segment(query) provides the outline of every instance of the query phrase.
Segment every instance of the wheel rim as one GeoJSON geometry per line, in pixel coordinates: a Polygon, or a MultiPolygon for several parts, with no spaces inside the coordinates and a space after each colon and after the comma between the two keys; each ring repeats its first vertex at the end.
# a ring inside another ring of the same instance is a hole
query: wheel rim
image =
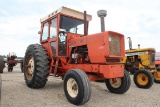
{"type": "Polygon", "coordinates": [[[155,72],[154,74],[154,78],[155,80],[159,80],[160,82],[160,72],[155,72]]]}
{"type": "Polygon", "coordinates": [[[143,73],[141,73],[137,75],[137,80],[140,85],[146,85],[147,84],[149,80],[147,75],[143,73]]]}
{"type": "Polygon", "coordinates": [[[114,79],[109,79],[110,85],[114,88],[119,88],[120,87],[122,82],[121,78],[112,78],[114,79]]]}
{"type": "Polygon", "coordinates": [[[33,76],[34,72],[34,60],[32,55],[28,55],[26,65],[27,63],[26,68],[26,75],[29,81],[30,80],[31,80],[33,76]]]}
{"type": "Polygon", "coordinates": [[[69,95],[73,98],[75,98],[78,94],[78,90],[79,92],[77,82],[72,78],[70,78],[67,82],[67,90],[69,95]]]}

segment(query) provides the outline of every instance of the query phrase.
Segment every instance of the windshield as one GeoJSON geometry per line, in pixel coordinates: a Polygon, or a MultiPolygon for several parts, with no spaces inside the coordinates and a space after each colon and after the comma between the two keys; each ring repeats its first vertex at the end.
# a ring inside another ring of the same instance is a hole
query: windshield
{"type": "Polygon", "coordinates": [[[65,16],[61,16],[60,21],[60,31],[71,32],[72,33],[84,35],[84,22],[81,20],[79,20],[71,18],[65,16]]]}

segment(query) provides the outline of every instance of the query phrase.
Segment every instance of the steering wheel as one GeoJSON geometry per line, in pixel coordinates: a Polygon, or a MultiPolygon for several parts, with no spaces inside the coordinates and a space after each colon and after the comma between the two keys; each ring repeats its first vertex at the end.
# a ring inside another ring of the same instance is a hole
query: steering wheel
{"type": "Polygon", "coordinates": [[[66,41],[66,32],[65,31],[60,31],[59,34],[60,43],[61,41],[62,43],[66,41]]]}

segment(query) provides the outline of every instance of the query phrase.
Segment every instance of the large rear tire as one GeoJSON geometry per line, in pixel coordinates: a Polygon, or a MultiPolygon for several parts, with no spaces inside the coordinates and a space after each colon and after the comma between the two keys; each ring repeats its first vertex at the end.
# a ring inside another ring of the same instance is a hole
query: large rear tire
{"type": "Polygon", "coordinates": [[[3,70],[5,66],[4,60],[1,56],[0,59],[0,73],[3,73],[3,70]]]}
{"type": "Polygon", "coordinates": [[[124,76],[120,78],[107,79],[106,78],[105,83],[107,87],[110,92],[118,94],[122,94],[126,92],[130,87],[131,83],[131,81],[128,71],[124,70],[124,76]]]}
{"type": "Polygon", "coordinates": [[[40,88],[44,87],[47,81],[47,79],[49,75],[49,66],[48,55],[46,51],[41,45],[37,44],[32,44],[30,45],[29,45],[26,51],[24,59],[24,66],[23,64],[24,70],[23,68],[24,72],[25,81],[28,87],[33,88],[40,88]]]}
{"type": "Polygon", "coordinates": [[[134,75],[133,79],[136,86],[140,88],[148,89],[149,88],[153,85],[153,81],[154,81],[152,73],[147,70],[140,70],[138,71],[134,74],[134,75]]]}
{"type": "Polygon", "coordinates": [[[90,98],[91,94],[91,87],[88,77],[85,72],[79,69],[74,69],[70,70],[65,74],[64,79],[64,91],[67,98],[70,103],[77,105],[81,105],[88,102],[90,98]]]}
{"type": "Polygon", "coordinates": [[[2,85],[1,74],[0,76],[0,105],[1,103],[1,95],[2,85]]]}

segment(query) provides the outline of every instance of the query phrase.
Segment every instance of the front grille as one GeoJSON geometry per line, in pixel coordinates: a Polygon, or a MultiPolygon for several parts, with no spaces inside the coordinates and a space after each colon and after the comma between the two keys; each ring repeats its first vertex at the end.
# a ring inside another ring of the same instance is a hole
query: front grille
{"type": "Polygon", "coordinates": [[[112,36],[110,33],[109,38],[109,55],[120,56],[121,56],[121,48],[120,44],[121,40],[120,42],[120,37],[118,36],[116,36],[112,34],[112,36]]]}

